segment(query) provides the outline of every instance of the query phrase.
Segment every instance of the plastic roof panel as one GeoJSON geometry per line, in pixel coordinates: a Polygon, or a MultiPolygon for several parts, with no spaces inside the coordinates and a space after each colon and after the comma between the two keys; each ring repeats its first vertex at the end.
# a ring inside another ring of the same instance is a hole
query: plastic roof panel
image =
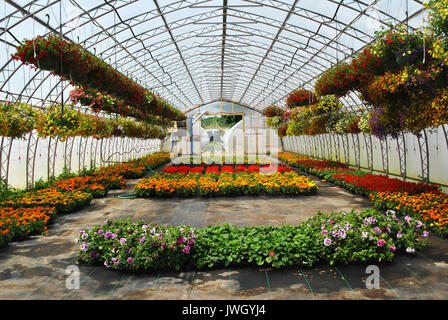
{"type": "MultiPolygon", "coordinates": [[[[406,0],[207,0],[35,0],[2,0],[0,26],[0,48],[5,54],[0,55],[0,100],[14,99],[43,105],[67,99],[71,86],[45,71],[35,71],[9,58],[20,41],[42,35],[62,33],[65,38],[79,43],[140,84],[160,95],[181,110],[188,110],[196,106],[220,100],[234,101],[255,109],[260,110],[271,104],[285,105],[285,98],[289,92],[299,87],[311,88],[320,74],[338,62],[348,58],[371,41],[374,33],[387,23],[396,23],[405,21],[406,0]]],[[[409,0],[409,26],[420,27],[423,18],[422,1],[409,0]]],[[[352,107],[360,102],[349,95],[344,101],[352,107]]]]}

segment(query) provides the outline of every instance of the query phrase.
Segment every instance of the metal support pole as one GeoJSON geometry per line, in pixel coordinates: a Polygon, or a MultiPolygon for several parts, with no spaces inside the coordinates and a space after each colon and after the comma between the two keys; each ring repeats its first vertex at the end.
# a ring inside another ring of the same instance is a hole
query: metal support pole
{"type": "Polygon", "coordinates": [[[11,150],[14,139],[9,137],[2,137],[1,142],[0,163],[0,178],[4,180],[7,185],[8,183],[9,173],[9,169],[11,150]]]}
{"type": "Polygon", "coordinates": [[[48,151],[48,170],[47,174],[48,180],[49,180],[55,176],[55,163],[57,154],[58,138],[51,138],[50,136],[49,140],[48,151]]]}
{"type": "Polygon", "coordinates": [[[423,183],[428,183],[429,181],[429,152],[427,135],[426,130],[423,130],[423,137],[417,135],[419,146],[421,165],[421,178],[423,183]]]}
{"type": "Polygon", "coordinates": [[[405,138],[403,133],[402,133],[396,138],[400,167],[400,174],[404,180],[406,177],[406,149],[405,138]]]}
{"type": "Polygon", "coordinates": [[[37,148],[39,139],[37,135],[34,135],[32,131],[28,137],[28,142],[26,158],[26,183],[27,189],[33,188],[34,184],[35,164],[36,158],[37,148]]]}

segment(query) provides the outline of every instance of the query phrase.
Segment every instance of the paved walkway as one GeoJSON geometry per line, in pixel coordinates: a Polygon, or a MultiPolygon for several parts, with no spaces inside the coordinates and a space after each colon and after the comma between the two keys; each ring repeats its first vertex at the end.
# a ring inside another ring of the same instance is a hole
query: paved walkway
{"type": "Polygon", "coordinates": [[[33,236],[29,239],[0,248],[0,299],[226,299],[448,299],[448,241],[433,236],[429,247],[414,257],[400,256],[391,264],[380,266],[381,281],[379,290],[366,290],[366,266],[361,265],[286,269],[281,270],[248,268],[207,270],[203,271],[134,274],[108,270],[103,266],[80,265],[80,290],[68,290],[65,283],[68,276],[65,272],[67,266],[76,264],[78,246],[76,240],[80,229],[89,228],[108,219],[114,220],[127,217],[165,224],[187,224],[197,227],[226,222],[238,225],[271,224],[298,224],[318,211],[331,212],[339,210],[361,209],[369,207],[368,199],[351,194],[340,188],[318,180],[319,195],[295,197],[241,197],[202,199],[117,199],[118,194],[131,192],[138,180],[129,180],[126,189],[111,192],[106,198],[94,200],[88,208],[69,215],[59,216],[49,230],[49,236],[33,236]]]}

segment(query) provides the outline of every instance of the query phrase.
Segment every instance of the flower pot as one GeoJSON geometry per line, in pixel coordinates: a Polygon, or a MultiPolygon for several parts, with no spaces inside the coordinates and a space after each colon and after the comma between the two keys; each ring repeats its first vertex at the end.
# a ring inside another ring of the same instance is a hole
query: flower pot
{"type": "Polygon", "coordinates": [[[408,62],[408,57],[406,56],[404,56],[400,54],[396,54],[395,60],[397,65],[401,68],[402,67],[407,66],[408,62]]]}
{"type": "Polygon", "coordinates": [[[70,74],[70,78],[72,82],[79,84],[85,84],[83,83],[87,82],[87,75],[77,72],[71,72],[70,74]]]}
{"type": "Polygon", "coordinates": [[[60,65],[60,61],[56,59],[52,56],[46,56],[39,60],[38,59],[38,64],[39,68],[43,70],[54,71],[58,66],[59,63],[60,65]]]}

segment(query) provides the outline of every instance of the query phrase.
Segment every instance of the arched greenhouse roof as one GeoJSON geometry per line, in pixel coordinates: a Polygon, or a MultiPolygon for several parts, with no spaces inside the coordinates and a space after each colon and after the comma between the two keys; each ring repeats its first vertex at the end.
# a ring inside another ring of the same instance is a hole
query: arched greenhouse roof
{"type": "MultiPolygon", "coordinates": [[[[293,90],[300,87],[311,89],[319,75],[336,63],[348,59],[372,40],[375,32],[383,26],[405,22],[412,28],[420,26],[423,18],[423,2],[416,0],[329,0],[325,1],[305,0],[278,1],[274,0],[190,0],[186,1],[160,0],[141,1],[135,0],[102,1],[98,0],[51,0],[33,1],[3,0],[0,36],[0,69],[0,100],[15,100],[42,105],[63,99],[67,101],[71,87],[67,80],[62,82],[47,71],[36,71],[10,58],[17,46],[25,39],[31,39],[39,35],[56,34],[80,44],[144,87],[159,95],[182,112],[215,101],[233,101],[260,111],[271,104],[285,106],[285,97],[293,90]]],[[[347,105],[354,106],[360,101],[352,94],[343,99],[347,105]]]]}

